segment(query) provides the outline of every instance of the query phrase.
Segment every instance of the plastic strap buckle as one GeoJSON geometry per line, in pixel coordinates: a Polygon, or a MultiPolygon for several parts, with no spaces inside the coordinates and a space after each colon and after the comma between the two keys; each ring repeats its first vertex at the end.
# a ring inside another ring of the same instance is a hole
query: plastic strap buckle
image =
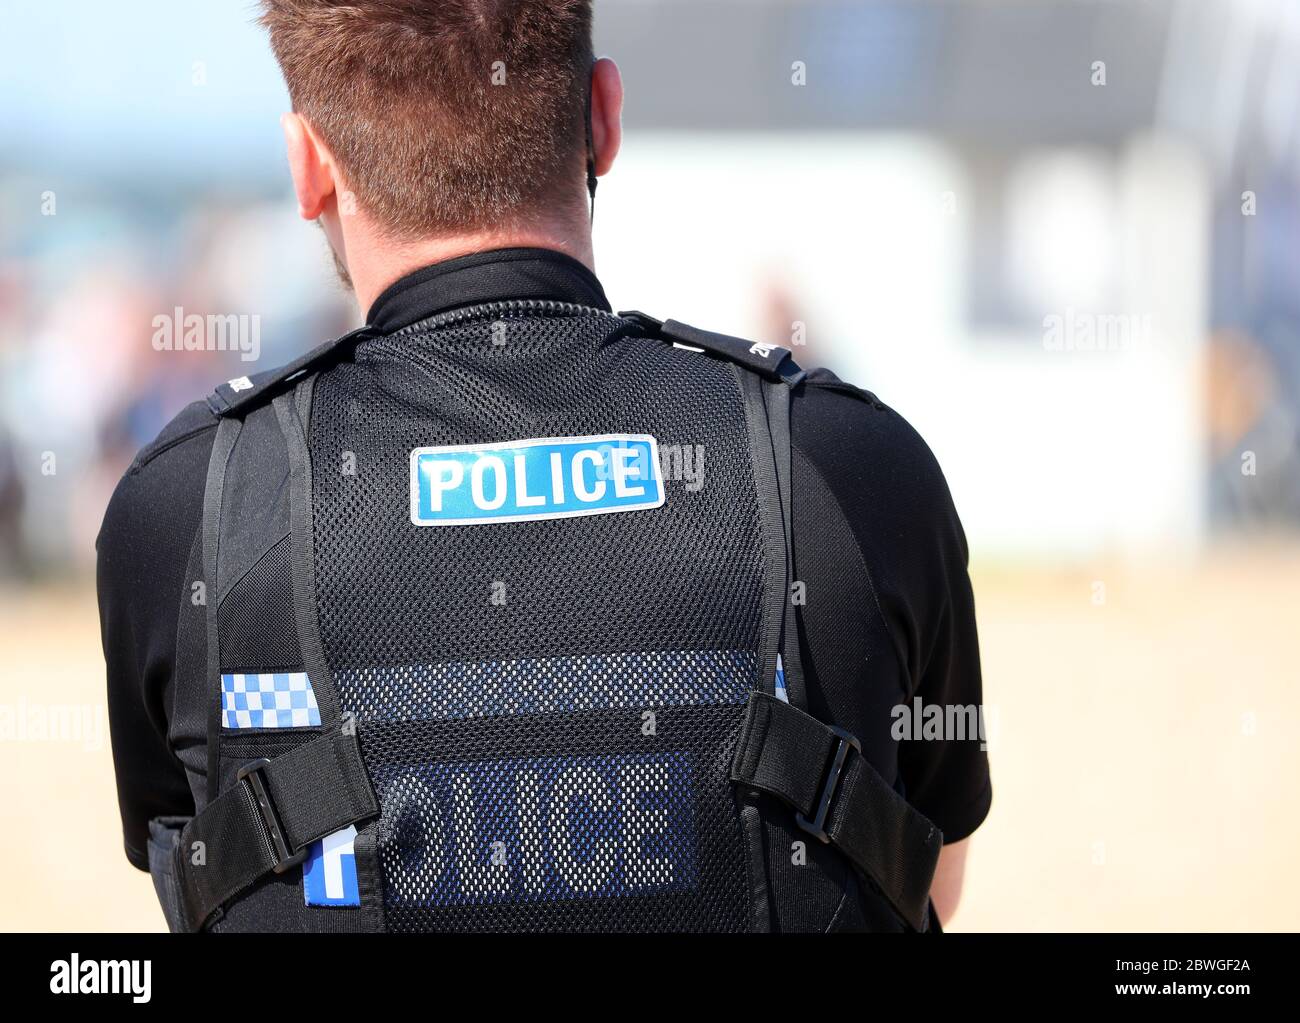
{"type": "Polygon", "coordinates": [[[860,742],[851,733],[839,727],[829,726],[830,730],[839,740],[827,774],[822,785],[815,816],[811,821],[800,812],[795,814],[797,825],[826,845],[831,841],[825,828],[832,801],[837,791],[847,758],[850,749],[855,750],[860,756],[862,752],[860,742]]]}
{"type": "Polygon", "coordinates": [[[307,847],[297,853],[293,852],[285,837],[282,824],[261,773],[272,762],[266,758],[260,758],[244,765],[237,771],[237,781],[243,781],[248,784],[263,823],[267,830],[276,861],[272,867],[273,873],[280,874],[304,862],[308,853],[307,847]]]}

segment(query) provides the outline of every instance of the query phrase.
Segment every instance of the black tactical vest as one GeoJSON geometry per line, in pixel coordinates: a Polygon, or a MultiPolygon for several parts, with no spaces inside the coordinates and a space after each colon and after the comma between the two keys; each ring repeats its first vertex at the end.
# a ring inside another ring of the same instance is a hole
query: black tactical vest
{"type": "Polygon", "coordinates": [[[789,395],[794,386],[811,386],[786,351],[680,325],[544,299],[458,308],[384,336],[367,327],[321,347],[283,370],[221,386],[208,402],[219,418],[205,495],[200,567],[209,593],[202,632],[180,643],[200,652],[188,690],[205,703],[208,760],[192,819],[154,821],[149,853],[156,886],[172,930],[373,931],[611,931],[924,930],[940,833],[877,775],[850,734],[806,714],[797,638],[803,613],[787,597],[791,581],[789,395]]]}

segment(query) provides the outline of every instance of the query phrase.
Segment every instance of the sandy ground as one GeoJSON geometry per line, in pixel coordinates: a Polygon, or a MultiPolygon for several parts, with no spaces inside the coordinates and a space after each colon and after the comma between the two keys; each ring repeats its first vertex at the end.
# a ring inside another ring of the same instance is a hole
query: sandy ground
{"type": "MultiPolygon", "coordinates": [[[[1300,881],[1293,866],[1300,837],[1300,669],[1294,651],[1300,620],[1300,548],[1222,551],[1184,568],[1130,567],[1071,573],[1002,570],[976,572],[995,792],[993,813],[973,840],[966,893],[953,930],[1300,930],[1300,881]]],[[[102,693],[103,675],[92,591],[87,586],[0,593],[0,799],[6,824],[0,852],[0,874],[9,880],[0,908],[2,930],[162,930],[149,878],[128,865],[122,854],[102,693]],[[55,739],[14,733],[14,719],[33,708],[72,707],[55,739]]]]}

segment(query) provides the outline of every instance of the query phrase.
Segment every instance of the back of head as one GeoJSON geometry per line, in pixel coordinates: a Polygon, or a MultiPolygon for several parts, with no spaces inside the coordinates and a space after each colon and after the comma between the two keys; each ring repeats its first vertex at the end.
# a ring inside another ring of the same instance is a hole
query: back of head
{"type": "Polygon", "coordinates": [[[512,225],[546,204],[583,202],[578,184],[585,159],[584,114],[592,60],[590,0],[262,0],[263,17],[295,110],[307,120],[331,150],[361,206],[388,236],[402,239],[512,225]]]}

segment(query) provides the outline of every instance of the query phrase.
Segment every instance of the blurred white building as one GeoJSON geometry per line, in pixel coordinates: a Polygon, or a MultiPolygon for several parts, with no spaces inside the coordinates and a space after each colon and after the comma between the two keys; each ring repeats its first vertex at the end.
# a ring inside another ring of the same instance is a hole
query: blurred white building
{"type": "Polygon", "coordinates": [[[1003,276],[1027,315],[1022,326],[988,327],[970,322],[973,183],[946,147],[919,137],[855,138],[768,133],[717,138],[660,134],[633,137],[597,208],[599,267],[613,302],[721,330],[796,343],[806,335],[808,358],[875,392],[917,426],[942,462],[973,545],[985,556],[1052,553],[1057,556],[1196,543],[1202,533],[1203,458],[1199,424],[1198,347],[1206,332],[1207,185],[1196,154],[1172,144],[1136,140],[1113,159],[1068,149],[1028,154],[1007,187],[1008,232],[1003,276]],[[786,338],[775,336],[762,288],[771,281],[800,318],[786,338]]]}

